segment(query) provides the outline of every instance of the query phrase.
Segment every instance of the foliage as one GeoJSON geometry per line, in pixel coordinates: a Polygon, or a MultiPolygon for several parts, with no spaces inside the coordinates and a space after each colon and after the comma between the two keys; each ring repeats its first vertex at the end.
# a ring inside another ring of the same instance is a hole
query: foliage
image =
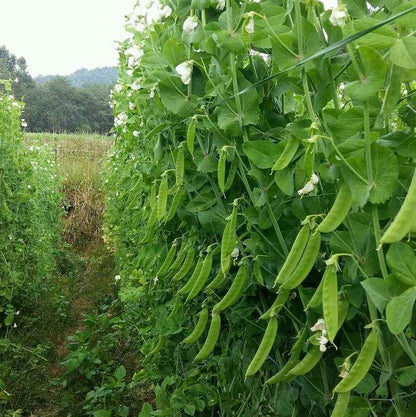
{"type": "Polygon", "coordinates": [[[25,109],[24,116],[27,122],[27,130],[33,132],[93,132],[107,134],[111,129],[113,122],[112,112],[108,102],[110,87],[114,82],[115,70],[111,68],[103,68],[90,71],[82,69],[68,77],[50,76],[42,79],[42,83],[37,83],[27,71],[26,60],[22,57],[18,59],[3,46],[0,50],[0,79],[12,79],[12,93],[20,100],[25,99],[25,109]]]}
{"type": "Polygon", "coordinates": [[[149,9],[139,3],[127,24],[134,37],[121,44],[119,89],[114,94],[117,140],[109,165],[107,232],[116,248],[122,284],[120,296],[125,305],[125,321],[142,357],[143,367],[135,379],[155,382],[156,409],[146,404],[140,416],[200,415],[326,416],[335,405],[332,391],[344,375],[346,383],[335,388],[341,391],[339,409],[349,408],[345,415],[411,415],[415,405],[411,387],[415,380],[416,353],[415,328],[411,321],[415,285],[409,274],[414,256],[414,235],[407,241],[379,246],[382,232],[391,224],[410,234],[411,211],[400,225],[393,221],[408,191],[414,171],[414,126],[409,108],[415,89],[414,2],[345,0],[340,8],[326,12],[318,1],[225,1],[153,3],[149,9]],[[222,319],[219,337],[209,324],[196,344],[180,343],[190,334],[204,306],[222,319]],[[222,282],[210,290],[205,284],[190,297],[184,284],[191,281],[190,288],[201,285],[202,273],[192,276],[199,257],[205,258],[212,255],[208,281],[222,282]],[[401,244],[401,263],[388,253],[401,244]],[[266,324],[278,314],[277,334],[266,324]],[[331,209],[341,188],[346,198],[331,209]],[[406,311],[399,311],[395,297],[406,303],[406,311]],[[243,268],[249,271],[247,282],[239,273],[243,268]],[[329,219],[319,232],[319,225],[328,213],[329,219]],[[268,380],[286,364],[281,374],[268,380]],[[304,231],[293,243],[303,224],[304,231]]]}
{"type": "MultiPolygon", "coordinates": [[[[2,355],[7,353],[16,358],[27,353],[27,349],[10,341],[11,336],[18,331],[19,314],[34,303],[55,264],[55,257],[60,236],[60,209],[61,196],[59,191],[60,185],[53,156],[49,150],[34,146],[25,149],[22,141],[23,137],[21,129],[21,111],[23,104],[17,101],[10,93],[10,82],[3,82],[7,95],[0,95],[0,243],[0,328],[2,343],[0,351],[2,355]]],[[[3,367],[0,382],[0,402],[7,401],[9,396],[3,367]]],[[[42,357],[44,346],[39,346],[29,355],[33,360],[33,364],[37,361],[44,362],[42,357]]],[[[2,365],[7,366],[10,362],[2,360],[2,365]]]]}
{"type": "MultiPolygon", "coordinates": [[[[87,84],[97,84],[109,86],[114,84],[117,80],[118,72],[116,68],[112,67],[101,67],[99,68],[91,69],[91,70],[83,68],[76,71],[69,75],[64,77],[70,82],[72,86],[77,87],[81,87],[87,84]]],[[[45,76],[39,76],[35,77],[35,81],[40,84],[44,84],[52,80],[56,76],[50,75],[45,76]]]]}

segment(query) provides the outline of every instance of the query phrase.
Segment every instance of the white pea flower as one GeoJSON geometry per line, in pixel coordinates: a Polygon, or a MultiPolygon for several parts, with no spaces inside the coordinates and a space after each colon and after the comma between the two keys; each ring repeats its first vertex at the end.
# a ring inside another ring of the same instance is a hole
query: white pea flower
{"type": "Polygon", "coordinates": [[[131,102],[129,102],[129,108],[130,110],[134,110],[135,108],[135,104],[131,102]]]}
{"type": "Polygon", "coordinates": [[[133,75],[134,71],[130,69],[126,71],[126,74],[130,77],[133,75]]]}
{"type": "Polygon", "coordinates": [[[312,332],[321,331],[324,333],[322,334],[326,334],[326,327],[324,319],[320,318],[317,321],[311,329],[312,332]]]}
{"type": "Polygon", "coordinates": [[[182,82],[186,85],[190,84],[193,67],[193,62],[192,60],[190,61],[186,61],[180,64],[175,68],[176,72],[180,75],[182,82]]]}
{"type": "Polygon", "coordinates": [[[238,258],[240,253],[239,248],[236,247],[236,249],[235,247],[231,253],[231,257],[234,258],[238,258]]]}
{"type": "Polygon", "coordinates": [[[310,182],[308,182],[302,189],[298,190],[298,195],[301,196],[309,193],[313,191],[314,189],[314,184],[313,184],[310,182]]]}
{"type": "Polygon", "coordinates": [[[246,24],[245,29],[247,33],[254,33],[255,26],[253,17],[250,17],[249,22],[246,24]]]}
{"type": "Polygon", "coordinates": [[[13,325],[13,328],[17,328],[17,324],[15,322],[13,325]]]}
{"type": "Polygon", "coordinates": [[[116,275],[114,279],[116,283],[117,282],[121,279],[121,276],[120,275],[116,275]]]}
{"type": "Polygon", "coordinates": [[[220,10],[224,10],[226,4],[225,0],[218,0],[217,4],[216,9],[220,10]]]}
{"type": "Polygon", "coordinates": [[[20,314],[20,311],[16,311],[15,314],[16,316],[20,314]]]}
{"type": "Polygon", "coordinates": [[[28,127],[27,126],[27,121],[26,123],[25,119],[21,119],[21,126],[24,128],[28,127]]]}
{"type": "Polygon", "coordinates": [[[317,185],[319,183],[319,179],[318,174],[317,176],[314,172],[311,177],[310,182],[311,183],[314,185],[317,185]]]}
{"type": "Polygon", "coordinates": [[[332,25],[342,27],[345,23],[345,21],[347,17],[347,12],[344,6],[339,6],[334,8],[333,7],[331,15],[329,18],[329,20],[332,25]]]}
{"type": "Polygon", "coordinates": [[[154,276],[153,283],[156,284],[157,284],[158,280],[158,279],[157,275],[155,278],[154,276]]]}
{"type": "Polygon", "coordinates": [[[136,91],[141,89],[142,88],[141,81],[139,80],[135,80],[131,85],[131,89],[136,91]]]}
{"type": "Polygon", "coordinates": [[[321,352],[325,352],[327,349],[326,344],[328,343],[328,339],[323,335],[317,338],[317,339],[319,342],[320,346],[320,350],[321,352]]]}
{"type": "Polygon", "coordinates": [[[172,12],[172,9],[168,6],[164,5],[160,10],[160,17],[162,18],[166,18],[170,16],[172,12]]]}
{"type": "Polygon", "coordinates": [[[192,34],[195,30],[198,25],[198,18],[195,16],[189,16],[184,22],[183,26],[183,30],[189,34],[192,34]]]}
{"type": "Polygon", "coordinates": [[[134,137],[138,137],[139,136],[139,132],[135,130],[134,132],[133,130],[133,135],[134,137]]]}
{"type": "Polygon", "coordinates": [[[118,83],[117,83],[114,88],[115,91],[117,92],[121,92],[122,90],[122,85],[118,83]]]}
{"type": "Polygon", "coordinates": [[[312,135],[311,137],[307,139],[307,142],[310,143],[315,143],[319,140],[319,136],[317,135],[312,135]]]}

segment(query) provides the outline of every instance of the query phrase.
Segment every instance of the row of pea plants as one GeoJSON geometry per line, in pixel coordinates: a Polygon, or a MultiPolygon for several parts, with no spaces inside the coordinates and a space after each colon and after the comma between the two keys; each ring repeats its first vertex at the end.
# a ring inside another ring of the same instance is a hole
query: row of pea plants
{"type": "Polygon", "coordinates": [[[135,382],[152,385],[156,401],[144,405],[140,416],[252,416],[329,416],[410,415],[416,404],[413,389],[416,378],[416,347],[413,308],[416,299],[415,212],[416,197],[415,144],[416,1],[344,0],[330,11],[314,0],[239,1],[182,0],[161,2],[138,2],[125,24],[132,37],[120,43],[120,75],[111,100],[115,113],[116,144],[108,164],[106,239],[116,247],[128,335],[137,345],[143,368],[134,375],[135,382]]]}
{"type": "MultiPolygon", "coordinates": [[[[0,333],[1,337],[0,352],[3,358],[7,356],[10,332],[18,332],[20,323],[24,322],[24,316],[31,315],[26,306],[32,305],[44,278],[49,274],[54,266],[54,261],[59,235],[60,192],[55,163],[52,153],[34,145],[29,148],[24,146],[22,128],[25,124],[22,114],[24,105],[12,96],[9,81],[0,81],[0,288],[0,333]]],[[[5,368],[0,379],[0,404],[7,402],[12,392],[7,391],[7,359],[2,364],[5,368]]]]}

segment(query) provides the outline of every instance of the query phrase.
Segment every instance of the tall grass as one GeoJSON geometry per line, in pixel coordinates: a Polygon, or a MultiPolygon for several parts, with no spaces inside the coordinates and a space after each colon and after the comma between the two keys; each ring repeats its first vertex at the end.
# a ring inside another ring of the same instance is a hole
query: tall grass
{"type": "Polygon", "coordinates": [[[64,238],[66,242],[79,246],[85,245],[92,241],[98,241],[101,237],[101,224],[104,207],[100,173],[103,158],[113,143],[113,139],[107,136],[82,134],[27,133],[24,141],[29,145],[49,146],[53,149],[58,167],[58,172],[62,179],[64,198],[63,205],[66,211],[66,216],[64,228],[64,238]]]}

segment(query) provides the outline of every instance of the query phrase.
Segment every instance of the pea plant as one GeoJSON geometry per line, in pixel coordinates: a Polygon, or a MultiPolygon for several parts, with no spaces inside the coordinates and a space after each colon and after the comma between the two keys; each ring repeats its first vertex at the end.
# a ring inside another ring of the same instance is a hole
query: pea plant
{"type": "MultiPolygon", "coordinates": [[[[17,326],[16,321],[18,313],[25,306],[24,297],[33,297],[33,290],[54,266],[54,256],[59,236],[59,222],[60,204],[59,183],[52,154],[34,145],[27,149],[23,144],[22,126],[26,125],[21,113],[24,105],[11,96],[10,81],[0,81],[0,86],[5,93],[0,93],[0,261],[0,329],[6,333],[17,326]]],[[[7,348],[7,343],[1,346],[7,348]]]]}
{"type": "Polygon", "coordinates": [[[413,309],[416,298],[415,213],[416,191],[414,133],[415,127],[416,1],[382,0],[344,0],[328,11],[317,0],[234,1],[184,0],[161,2],[139,2],[125,24],[132,37],[120,43],[120,75],[111,100],[115,113],[116,144],[108,164],[106,238],[116,249],[121,280],[120,297],[125,305],[125,322],[141,356],[143,369],[134,376],[135,381],[154,386],[155,403],[144,405],[140,416],[219,415],[308,416],[410,416],[416,405],[414,394],[416,375],[416,347],[413,309]]]}

